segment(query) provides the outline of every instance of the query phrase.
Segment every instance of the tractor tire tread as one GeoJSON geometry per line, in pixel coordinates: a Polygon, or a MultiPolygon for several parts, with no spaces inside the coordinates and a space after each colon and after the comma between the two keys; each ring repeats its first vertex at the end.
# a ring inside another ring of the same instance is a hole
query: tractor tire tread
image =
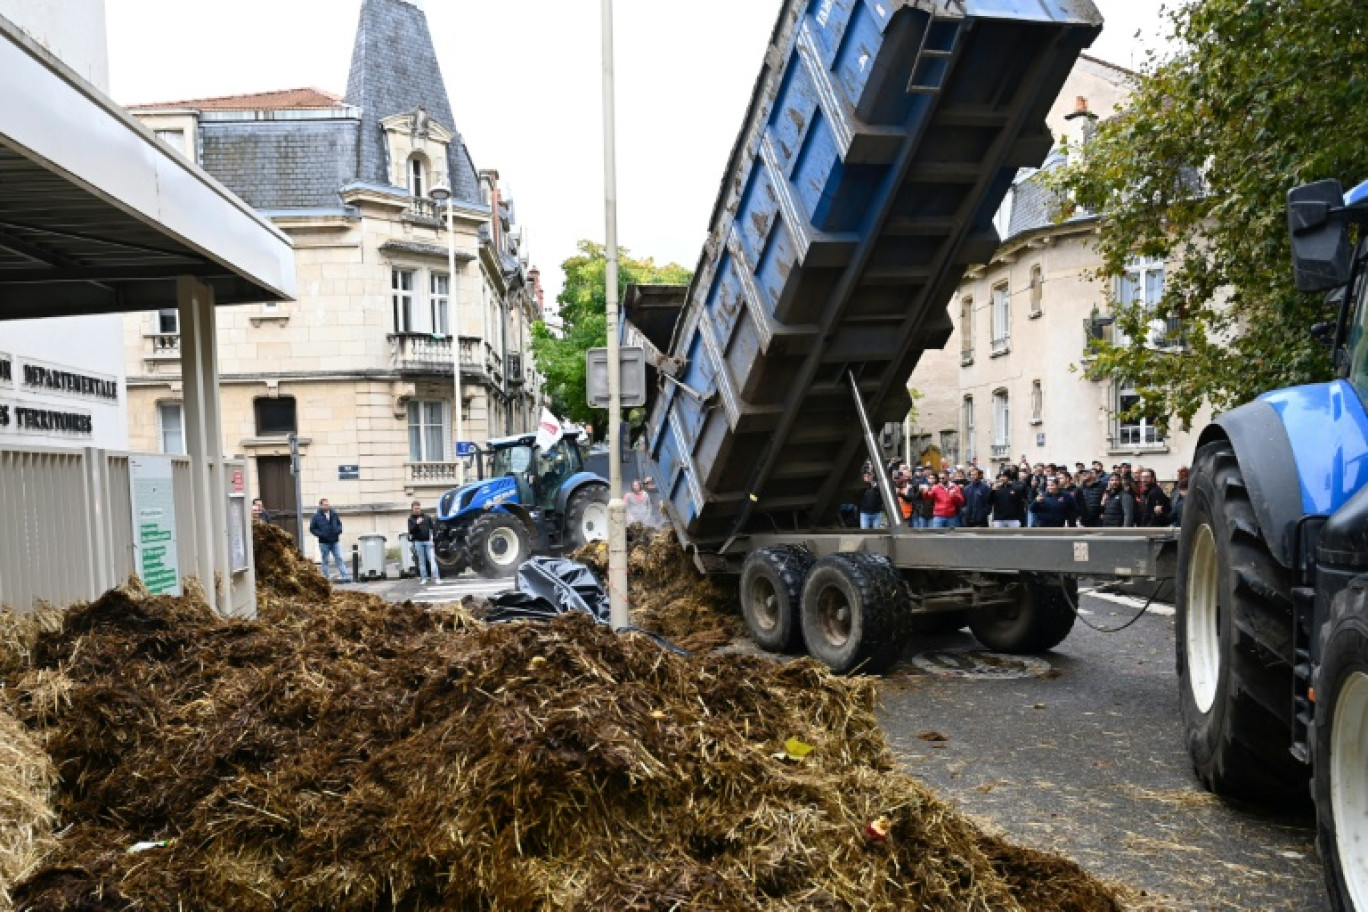
{"type": "MultiPolygon", "coordinates": [[[[1226,685],[1217,689],[1216,700],[1225,702],[1204,714],[1191,704],[1187,674],[1184,596],[1180,596],[1176,656],[1187,741],[1197,776],[1208,789],[1223,796],[1267,804],[1304,801],[1306,791],[1305,770],[1290,753],[1292,602],[1286,572],[1276,563],[1258,525],[1238,461],[1229,443],[1221,441],[1200,448],[1193,463],[1193,485],[1184,517],[1205,513],[1207,494],[1198,502],[1197,482],[1206,481],[1213,496],[1210,519],[1225,585],[1231,596],[1229,642],[1223,644],[1221,659],[1226,685]],[[1208,725],[1205,720],[1220,707],[1224,724],[1208,725]]],[[[1180,546],[1179,588],[1186,591],[1186,549],[1180,546]]]]}
{"type": "Polygon", "coordinates": [[[748,555],[742,567],[740,586],[743,616],[751,638],[765,651],[789,654],[800,652],[803,644],[800,611],[802,590],[808,574],[816,558],[808,549],[792,545],[780,545],[757,550],[748,555]],[[748,585],[755,574],[763,574],[788,603],[780,606],[780,612],[787,612],[787,617],[782,617],[772,633],[765,630],[754,616],[748,601],[748,585]]]}
{"type": "Polygon", "coordinates": [[[810,654],[839,674],[877,674],[887,669],[900,657],[907,636],[910,611],[907,589],[897,569],[883,556],[858,553],[837,553],[821,558],[814,563],[804,586],[801,603],[802,633],[810,654]],[[858,604],[852,607],[859,620],[857,639],[842,645],[833,645],[825,640],[815,604],[819,587],[847,583],[858,604]]]}

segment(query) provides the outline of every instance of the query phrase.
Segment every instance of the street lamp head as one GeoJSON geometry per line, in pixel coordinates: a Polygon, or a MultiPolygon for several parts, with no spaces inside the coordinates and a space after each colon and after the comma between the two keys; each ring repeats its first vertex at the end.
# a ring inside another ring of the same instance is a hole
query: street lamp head
{"type": "Polygon", "coordinates": [[[431,198],[438,202],[443,202],[447,200],[452,196],[452,192],[449,186],[443,182],[437,182],[430,190],[430,194],[431,198]]]}

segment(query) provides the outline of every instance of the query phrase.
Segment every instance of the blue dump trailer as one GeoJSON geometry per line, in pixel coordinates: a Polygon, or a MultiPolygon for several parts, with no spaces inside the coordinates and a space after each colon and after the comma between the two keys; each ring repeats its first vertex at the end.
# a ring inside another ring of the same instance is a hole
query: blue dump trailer
{"type": "MultiPolygon", "coordinates": [[[[753,638],[767,649],[806,649],[837,671],[876,671],[896,658],[911,631],[968,625],[986,645],[1007,652],[1053,648],[1073,627],[1077,574],[1148,577],[1172,576],[1173,536],[1136,530],[1059,530],[1063,533],[894,530],[863,533],[840,528],[838,516],[865,459],[879,460],[871,426],[904,419],[911,404],[906,382],[924,349],[942,348],[953,330],[945,308],[968,266],[987,262],[1000,242],[992,221],[1020,168],[1040,166],[1053,144],[1045,118],[1078,56],[1099,34],[1103,21],[1090,0],[785,0],[713,211],[710,234],[691,286],[630,288],[622,337],[645,347],[654,372],[644,431],[646,453],[672,523],[700,566],[711,572],[740,573],[742,610],[753,638]]],[[[885,477],[883,495],[888,515],[899,515],[885,477]]]]}

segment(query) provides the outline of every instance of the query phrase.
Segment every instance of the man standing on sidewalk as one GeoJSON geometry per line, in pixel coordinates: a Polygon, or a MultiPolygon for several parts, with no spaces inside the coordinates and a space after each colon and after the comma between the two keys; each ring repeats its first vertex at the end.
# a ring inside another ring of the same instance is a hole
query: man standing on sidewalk
{"type": "Polygon", "coordinates": [[[328,566],[328,556],[332,556],[338,572],[340,582],[351,583],[339,543],[342,532],[342,523],[339,516],[331,507],[327,498],[320,500],[318,510],[311,519],[309,531],[319,541],[320,555],[320,570],[325,579],[329,579],[328,566]]]}
{"type": "Polygon", "coordinates": [[[431,517],[423,512],[420,501],[416,500],[411,503],[411,514],[408,520],[408,533],[416,554],[416,566],[420,579],[420,584],[425,585],[434,582],[438,579],[438,569],[435,561],[434,546],[435,526],[431,517]]]}

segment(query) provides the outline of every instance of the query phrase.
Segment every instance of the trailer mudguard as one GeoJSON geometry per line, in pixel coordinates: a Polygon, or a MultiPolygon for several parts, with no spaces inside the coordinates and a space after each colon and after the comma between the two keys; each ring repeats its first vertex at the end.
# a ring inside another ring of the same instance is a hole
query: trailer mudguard
{"type": "Polygon", "coordinates": [[[1296,521],[1309,514],[1331,515],[1368,483],[1368,415],[1353,386],[1339,379],[1330,383],[1308,385],[1271,392],[1223,415],[1202,433],[1198,447],[1225,437],[1234,448],[1257,518],[1275,558],[1285,567],[1293,567],[1292,535],[1296,521]]]}

